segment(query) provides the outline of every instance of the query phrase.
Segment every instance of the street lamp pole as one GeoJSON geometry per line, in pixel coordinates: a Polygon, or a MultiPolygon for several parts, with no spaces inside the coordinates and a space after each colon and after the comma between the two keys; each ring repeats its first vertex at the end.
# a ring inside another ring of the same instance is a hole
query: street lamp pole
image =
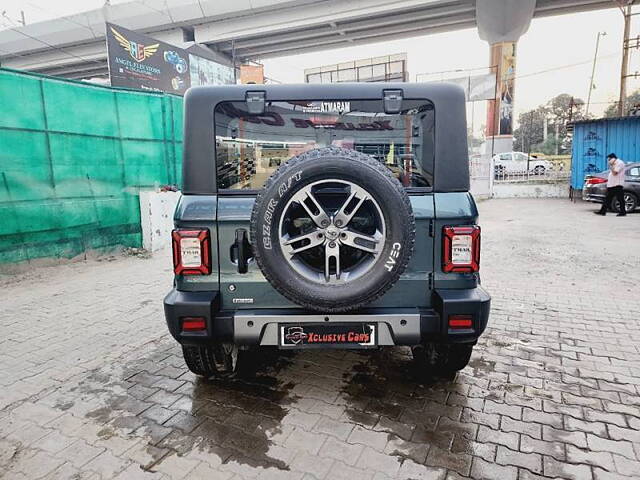
{"type": "Polygon", "coordinates": [[[600,36],[606,36],[607,32],[598,32],[597,37],[594,56],[591,75],[587,101],[586,106],[585,113],[585,117],[588,117],[591,97],[591,95],[594,85],[594,78],[596,65],[599,46],[600,36]]]}

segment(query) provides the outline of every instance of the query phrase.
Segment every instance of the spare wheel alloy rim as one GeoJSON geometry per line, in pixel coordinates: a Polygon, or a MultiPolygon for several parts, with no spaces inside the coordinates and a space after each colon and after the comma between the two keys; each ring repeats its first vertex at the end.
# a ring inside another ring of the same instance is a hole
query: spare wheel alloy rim
{"type": "Polygon", "coordinates": [[[383,250],[385,242],[386,227],[383,214],[376,200],[367,190],[352,182],[339,179],[326,179],[308,184],[296,192],[285,206],[279,222],[279,242],[285,259],[292,269],[307,279],[319,284],[340,284],[352,282],[365,274],[375,265],[383,250]]]}

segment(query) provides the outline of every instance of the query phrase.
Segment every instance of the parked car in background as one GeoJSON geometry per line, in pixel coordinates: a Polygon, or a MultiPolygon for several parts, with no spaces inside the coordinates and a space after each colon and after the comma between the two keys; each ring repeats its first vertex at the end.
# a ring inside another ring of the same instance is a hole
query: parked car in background
{"type": "MultiPolygon", "coordinates": [[[[625,209],[628,212],[634,211],[640,204],[640,162],[625,165],[625,182],[623,186],[624,190],[625,209]]],[[[583,200],[598,203],[603,203],[606,193],[609,170],[595,174],[586,176],[582,192],[583,200]]],[[[613,211],[619,211],[619,205],[617,199],[613,199],[612,203],[607,207],[613,211]]]]}
{"type": "Polygon", "coordinates": [[[506,152],[494,155],[493,159],[494,163],[494,170],[496,175],[500,175],[520,173],[533,173],[537,175],[542,175],[549,171],[553,168],[551,163],[543,158],[521,152],[506,152]]]}

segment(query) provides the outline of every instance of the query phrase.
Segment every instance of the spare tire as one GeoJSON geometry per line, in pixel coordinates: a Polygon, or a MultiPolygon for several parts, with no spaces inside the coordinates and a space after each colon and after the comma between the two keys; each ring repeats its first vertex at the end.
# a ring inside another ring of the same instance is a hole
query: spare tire
{"type": "Polygon", "coordinates": [[[309,151],[291,159],[278,168],[268,180],[255,202],[251,219],[251,240],[257,264],[270,284],[286,298],[308,309],[326,312],[339,312],[361,308],[384,294],[397,280],[406,267],[412,254],[415,236],[415,223],[409,199],[403,187],[385,166],[366,154],[337,147],[328,147],[309,151]]]}

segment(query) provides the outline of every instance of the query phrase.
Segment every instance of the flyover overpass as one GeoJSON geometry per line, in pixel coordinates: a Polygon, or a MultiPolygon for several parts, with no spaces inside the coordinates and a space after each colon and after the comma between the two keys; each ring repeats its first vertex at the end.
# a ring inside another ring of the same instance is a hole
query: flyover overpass
{"type": "MultiPolygon", "coordinates": [[[[78,14],[0,31],[0,66],[74,78],[107,75],[104,22],[109,21],[130,29],[150,34],[159,39],[183,48],[205,49],[209,57],[229,64],[233,55],[238,61],[253,60],[356,45],[475,27],[479,26],[481,37],[493,43],[485,33],[495,27],[482,25],[482,12],[490,12],[496,21],[507,17],[502,8],[494,8],[490,4],[530,5],[533,18],[613,7],[610,0],[340,0],[136,0],[78,14]]],[[[50,9],[56,8],[52,1],[50,9]]]]}
{"type": "Polygon", "coordinates": [[[491,151],[508,151],[512,149],[517,40],[527,31],[532,18],[612,7],[611,0],[136,0],[70,16],[0,32],[0,65],[8,67],[73,78],[107,76],[105,20],[149,35],[197,54],[226,64],[342,47],[468,28],[477,27],[480,38],[491,45],[489,64],[497,79],[496,98],[488,101],[486,136],[492,138],[491,151]]]}

